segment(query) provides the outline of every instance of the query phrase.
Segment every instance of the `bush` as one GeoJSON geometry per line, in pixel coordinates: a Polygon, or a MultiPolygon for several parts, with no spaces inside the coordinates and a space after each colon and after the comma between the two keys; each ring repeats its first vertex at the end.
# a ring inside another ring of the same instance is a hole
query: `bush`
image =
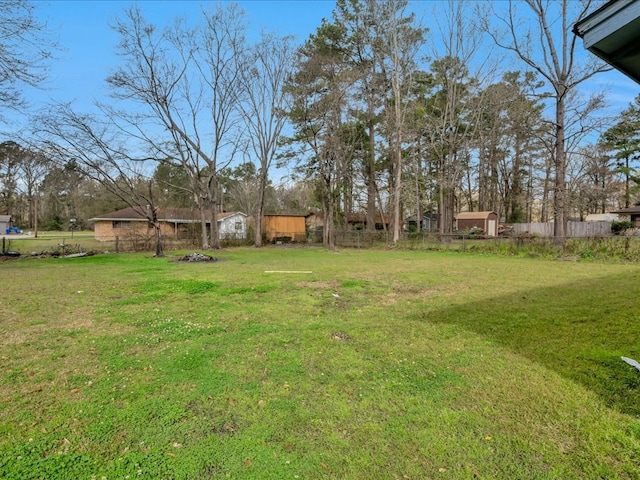
{"type": "Polygon", "coordinates": [[[626,231],[633,228],[633,226],[632,222],[628,221],[615,221],[611,223],[611,232],[615,235],[621,235],[625,234],[626,231]]]}
{"type": "Polygon", "coordinates": [[[42,227],[43,230],[48,231],[62,231],[63,229],[63,223],[60,217],[59,216],[55,216],[50,220],[45,223],[42,227]]]}

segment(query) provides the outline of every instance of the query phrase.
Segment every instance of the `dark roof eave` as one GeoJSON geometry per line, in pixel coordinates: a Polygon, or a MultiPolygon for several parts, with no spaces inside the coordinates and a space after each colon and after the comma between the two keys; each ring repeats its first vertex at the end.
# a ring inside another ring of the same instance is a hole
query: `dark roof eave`
{"type": "Polygon", "coordinates": [[[640,206],[635,206],[637,207],[631,207],[609,212],[609,213],[616,214],[630,215],[631,214],[640,214],[640,206]]]}

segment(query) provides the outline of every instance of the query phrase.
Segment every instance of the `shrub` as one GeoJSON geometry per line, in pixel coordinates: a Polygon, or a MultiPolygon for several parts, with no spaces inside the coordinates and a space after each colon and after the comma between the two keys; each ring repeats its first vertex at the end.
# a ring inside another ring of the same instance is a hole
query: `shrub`
{"type": "Polygon", "coordinates": [[[628,221],[613,221],[611,224],[611,232],[615,235],[621,235],[625,234],[626,231],[633,228],[633,226],[632,222],[628,221]]]}
{"type": "Polygon", "coordinates": [[[60,217],[59,216],[55,216],[44,224],[42,228],[43,230],[48,231],[62,231],[63,229],[63,223],[60,217]]]}

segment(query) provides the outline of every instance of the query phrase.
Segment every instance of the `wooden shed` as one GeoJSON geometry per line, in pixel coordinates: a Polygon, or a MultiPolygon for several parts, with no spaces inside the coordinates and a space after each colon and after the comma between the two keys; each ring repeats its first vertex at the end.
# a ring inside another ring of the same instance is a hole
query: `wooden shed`
{"type": "Polygon", "coordinates": [[[263,215],[263,225],[262,232],[266,242],[306,242],[306,215],[293,215],[277,214],[275,215],[263,215]]]}
{"type": "Polygon", "coordinates": [[[460,231],[463,230],[469,230],[474,227],[482,229],[484,235],[491,236],[498,236],[498,217],[496,213],[492,211],[484,211],[482,212],[461,212],[456,217],[456,230],[460,231]]]}

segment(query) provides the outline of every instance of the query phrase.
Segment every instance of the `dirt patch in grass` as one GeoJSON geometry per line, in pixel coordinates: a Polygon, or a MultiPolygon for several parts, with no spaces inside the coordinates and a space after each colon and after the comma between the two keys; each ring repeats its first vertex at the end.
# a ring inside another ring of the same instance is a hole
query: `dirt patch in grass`
{"type": "Polygon", "coordinates": [[[391,291],[380,295],[379,300],[381,306],[390,306],[405,302],[413,302],[431,299],[438,297],[450,297],[456,294],[456,291],[444,288],[426,288],[422,289],[414,287],[406,288],[400,286],[395,291],[391,291]]]}
{"type": "Polygon", "coordinates": [[[332,332],[331,337],[332,339],[338,341],[351,341],[353,340],[351,336],[343,332],[336,331],[338,332],[332,332]]]}
{"type": "Polygon", "coordinates": [[[307,288],[330,289],[334,289],[338,287],[338,281],[334,280],[332,281],[327,281],[305,282],[299,282],[295,285],[302,288],[307,288]]]}

